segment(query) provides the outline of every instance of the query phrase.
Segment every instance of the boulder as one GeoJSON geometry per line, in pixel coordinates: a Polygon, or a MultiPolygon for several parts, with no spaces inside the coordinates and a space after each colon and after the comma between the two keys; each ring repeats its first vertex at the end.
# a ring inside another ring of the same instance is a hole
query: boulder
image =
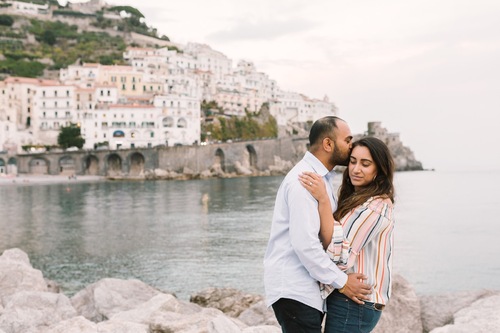
{"type": "Polygon", "coordinates": [[[463,333],[467,332],[482,333],[500,332],[500,294],[496,294],[496,295],[484,297],[476,301],[469,306],[462,309],[453,315],[453,323],[445,326],[433,329],[430,333],[463,333]]]}
{"type": "Polygon", "coordinates": [[[109,320],[107,321],[101,322],[97,324],[97,332],[102,333],[151,333],[147,325],[132,322],[122,321],[109,320]]]}
{"type": "Polygon", "coordinates": [[[393,278],[392,292],[391,297],[385,309],[383,310],[381,318],[379,322],[373,331],[375,333],[394,333],[397,326],[397,333],[413,333],[422,332],[423,328],[422,321],[420,315],[420,305],[419,300],[412,286],[402,276],[395,274],[393,278]]]}
{"type": "MultiPolygon", "coordinates": [[[[201,311],[191,314],[178,315],[177,319],[174,319],[170,314],[172,313],[159,313],[155,316],[151,318],[151,322],[149,328],[151,332],[159,332],[194,333],[194,332],[201,333],[209,333],[208,328],[213,320],[216,318],[224,315],[220,310],[212,308],[202,308],[201,311]]],[[[240,329],[235,332],[240,332],[241,329],[246,328],[246,325],[232,318],[227,317],[227,321],[228,319],[240,329]]],[[[212,325],[212,333],[215,333],[215,327],[221,327],[218,325],[212,325]]],[[[233,328],[234,325],[230,324],[233,328]]]]}
{"type": "Polygon", "coordinates": [[[253,173],[249,168],[244,166],[238,161],[237,160],[234,164],[235,169],[237,174],[240,175],[252,175],[253,173]]]}
{"type": "Polygon", "coordinates": [[[239,290],[231,288],[209,288],[190,297],[190,301],[204,307],[210,307],[218,309],[232,317],[238,317],[241,313],[252,305],[263,300],[263,296],[244,293],[239,290]]]}
{"type": "Polygon", "coordinates": [[[46,328],[63,320],[71,318],[77,315],[75,310],[72,306],[70,301],[65,295],[48,292],[30,291],[20,291],[10,297],[0,317],[0,328],[9,333],[23,332],[24,333],[39,332],[46,328]]]}
{"type": "Polygon", "coordinates": [[[429,332],[435,328],[443,326],[452,323],[454,314],[460,310],[469,306],[477,300],[482,298],[491,296],[495,294],[495,292],[486,290],[480,290],[476,291],[469,291],[454,293],[450,293],[435,295],[424,295],[420,297],[421,311],[424,332],[429,332]]]}
{"type": "Polygon", "coordinates": [[[77,316],[72,318],[61,321],[47,328],[40,331],[40,333],[66,333],[70,332],[87,333],[94,333],[98,332],[97,328],[97,324],[93,323],[82,316],[77,316]]]}
{"type": "Polygon", "coordinates": [[[127,321],[145,324],[150,324],[151,318],[158,317],[168,318],[172,320],[179,320],[184,315],[188,315],[195,314],[201,311],[201,307],[195,304],[181,301],[172,295],[168,294],[158,294],[147,301],[130,310],[117,313],[110,318],[115,321],[127,321]]]}
{"type": "Polygon", "coordinates": [[[241,313],[237,318],[248,326],[269,325],[275,326],[279,326],[279,325],[274,314],[274,311],[270,308],[266,306],[265,301],[262,300],[256,303],[255,303],[241,313]]]}
{"type": "Polygon", "coordinates": [[[214,176],[219,177],[223,177],[225,173],[222,168],[222,167],[220,163],[215,163],[210,167],[210,171],[214,176]]]}
{"type": "Polygon", "coordinates": [[[213,320],[208,323],[208,333],[235,333],[240,332],[242,331],[240,327],[233,321],[227,317],[222,315],[215,317],[213,320]]]}
{"type": "Polygon", "coordinates": [[[84,289],[80,291],[71,298],[71,302],[79,314],[92,321],[99,322],[106,320],[117,313],[135,308],[139,304],[146,302],[161,292],[158,290],[136,279],[126,280],[106,278],[88,286],[84,289]]]}
{"type": "Polygon", "coordinates": [[[48,291],[46,282],[41,271],[33,268],[26,253],[19,249],[13,248],[14,249],[5,250],[0,257],[0,296],[1,304],[5,306],[8,297],[22,291],[37,291],[44,292],[48,291]]]}

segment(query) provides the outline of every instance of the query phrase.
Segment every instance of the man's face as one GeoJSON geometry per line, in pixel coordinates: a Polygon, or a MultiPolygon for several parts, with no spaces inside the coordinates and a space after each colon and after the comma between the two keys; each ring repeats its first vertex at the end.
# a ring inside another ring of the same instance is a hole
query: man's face
{"type": "Polygon", "coordinates": [[[344,121],[339,121],[337,124],[337,135],[336,139],[334,143],[335,145],[331,157],[331,161],[333,165],[347,166],[349,162],[349,159],[352,147],[352,135],[349,126],[344,121]]]}

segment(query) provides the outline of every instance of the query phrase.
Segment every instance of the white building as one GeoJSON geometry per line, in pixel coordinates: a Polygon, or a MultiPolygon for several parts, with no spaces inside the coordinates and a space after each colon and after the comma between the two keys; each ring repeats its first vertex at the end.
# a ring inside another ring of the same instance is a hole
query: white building
{"type": "Polygon", "coordinates": [[[280,129],[280,136],[295,133],[305,134],[306,124],[311,124],[316,120],[325,116],[337,115],[337,109],[335,105],[329,102],[328,97],[325,96],[324,100],[311,99],[299,93],[287,91],[279,91],[277,98],[270,103],[270,113],[275,118],[280,129]]]}
{"type": "Polygon", "coordinates": [[[37,144],[50,145],[57,145],[57,139],[60,132],[60,128],[68,126],[76,120],[75,107],[75,86],[71,85],[64,85],[52,82],[43,82],[36,89],[33,117],[33,134],[37,144]]]}
{"type": "Polygon", "coordinates": [[[195,69],[203,71],[208,71],[214,74],[216,80],[221,80],[223,76],[231,73],[232,69],[232,60],[230,59],[222,53],[218,51],[213,50],[210,46],[203,44],[193,43],[189,43],[184,47],[183,51],[188,54],[194,57],[197,61],[197,65],[195,69]]]}
{"type": "Polygon", "coordinates": [[[11,4],[11,10],[16,13],[18,13],[22,15],[30,15],[34,16],[42,14],[48,14],[49,5],[47,4],[39,4],[32,2],[10,1],[6,2],[11,4]]]}
{"type": "Polygon", "coordinates": [[[183,145],[191,145],[200,143],[201,129],[201,107],[199,99],[190,96],[176,95],[170,95],[156,96],[154,99],[154,106],[162,110],[162,118],[161,125],[163,142],[166,146],[183,145]]]}
{"type": "Polygon", "coordinates": [[[95,109],[83,111],[81,122],[81,131],[82,135],[85,140],[84,148],[89,149],[93,149],[100,145],[107,143],[110,149],[149,147],[153,147],[163,144],[162,131],[160,126],[162,118],[162,110],[152,105],[123,105],[119,104],[111,105],[104,105],[104,104],[95,109]]]}

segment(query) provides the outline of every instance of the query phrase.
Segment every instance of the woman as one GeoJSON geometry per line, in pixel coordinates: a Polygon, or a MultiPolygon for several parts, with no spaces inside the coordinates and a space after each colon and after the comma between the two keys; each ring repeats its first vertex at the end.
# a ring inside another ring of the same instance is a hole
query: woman
{"type": "Polygon", "coordinates": [[[301,183],[317,199],[321,223],[320,238],[332,260],[347,273],[362,273],[368,276],[367,283],[373,286],[371,298],[363,304],[358,304],[342,294],[343,290],[334,290],[329,286],[321,286],[323,295],[327,300],[327,313],[325,333],[358,332],[369,332],[374,328],[381,316],[381,312],[389,300],[391,289],[393,234],[394,223],[392,214],[394,199],[394,189],[393,185],[394,163],[387,146],[379,139],[372,137],[365,137],[354,143],[348,166],[344,172],[341,186],[339,190],[339,205],[333,216],[325,185],[320,176],[313,173],[305,173],[300,176],[301,183]]]}

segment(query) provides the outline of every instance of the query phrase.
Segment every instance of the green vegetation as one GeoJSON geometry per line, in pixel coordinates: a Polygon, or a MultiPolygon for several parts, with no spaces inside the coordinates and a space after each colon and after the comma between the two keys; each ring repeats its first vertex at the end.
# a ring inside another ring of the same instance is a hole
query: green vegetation
{"type": "Polygon", "coordinates": [[[210,116],[215,114],[216,113],[224,114],[223,113],[223,109],[215,102],[217,101],[209,101],[203,100],[201,104],[201,110],[204,114],[206,116],[210,116]]]}
{"type": "Polygon", "coordinates": [[[82,17],[94,17],[97,15],[92,14],[88,14],[80,12],[73,11],[67,10],[54,10],[53,13],[53,15],[65,16],[82,17]]]}
{"type": "Polygon", "coordinates": [[[0,25],[0,36],[6,36],[11,38],[24,36],[28,34],[34,35],[39,44],[25,44],[19,39],[12,39],[0,40],[0,51],[6,59],[0,62],[0,72],[18,76],[37,77],[42,75],[46,66],[39,62],[38,59],[50,59],[54,62],[48,69],[56,70],[67,67],[77,61],[92,63],[99,63],[107,65],[124,64],[122,54],[126,48],[126,44],[121,37],[114,37],[104,32],[78,32],[78,27],[58,21],[54,22],[31,19],[28,24],[20,31],[11,31],[3,30],[0,25]]]}
{"type": "MultiPolygon", "coordinates": [[[[216,116],[214,121],[210,123],[205,123],[202,127],[202,134],[201,141],[205,141],[209,135],[211,140],[219,140],[223,141],[232,140],[247,140],[263,138],[276,138],[278,133],[277,123],[274,117],[269,114],[268,107],[265,103],[257,114],[246,113],[245,117],[233,117],[227,118],[223,116],[216,116]]],[[[204,101],[201,108],[210,106],[209,110],[220,109],[214,101],[208,103],[204,101]]]]}
{"type": "Polygon", "coordinates": [[[13,16],[5,15],[0,15],[0,25],[5,26],[9,26],[9,27],[13,25],[14,21],[15,20],[11,17],[13,16]]]}
{"type": "MultiPolygon", "coordinates": [[[[97,32],[79,31],[78,26],[56,21],[48,21],[32,19],[22,16],[0,15],[0,55],[4,55],[4,59],[0,61],[0,73],[18,76],[37,77],[43,74],[44,69],[57,70],[76,63],[99,63],[105,65],[124,65],[123,53],[128,45],[121,36],[113,36],[106,32],[97,32]],[[24,23],[21,27],[12,28],[17,20],[24,23]],[[28,43],[29,36],[34,36],[37,43],[28,43]]],[[[114,6],[105,10],[119,13],[123,11],[131,15],[118,21],[104,18],[104,12],[100,11],[93,14],[88,14],[70,10],[60,6],[56,0],[27,0],[25,1],[40,4],[58,5],[58,9],[52,11],[55,17],[60,16],[90,18],[91,24],[102,29],[117,30],[127,32],[134,32],[163,40],[170,40],[167,36],[158,37],[157,29],[149,27],[145,24],[144,15],[134,7],[126,6],[114,6]]]]}
{"type": "Polygon", "coordinates": [[[44,71],[45,67],[42,63],[35,61],[16,60],[12,59],[8,59],[4,60],[0,60],[0,73],[9,74],[9,75],[27,77],[37,77],[42,76],[44,71]]]}
{"type": "Polygon", "coordinates": [[[73,123],[65,127],[61,127],[60,133],[58,136],[58,143],[62,148],[66,149],[70,147],[75,147],[82,148],[85,142],[85,140],[81,135],[80,127],[73,123]]]}

